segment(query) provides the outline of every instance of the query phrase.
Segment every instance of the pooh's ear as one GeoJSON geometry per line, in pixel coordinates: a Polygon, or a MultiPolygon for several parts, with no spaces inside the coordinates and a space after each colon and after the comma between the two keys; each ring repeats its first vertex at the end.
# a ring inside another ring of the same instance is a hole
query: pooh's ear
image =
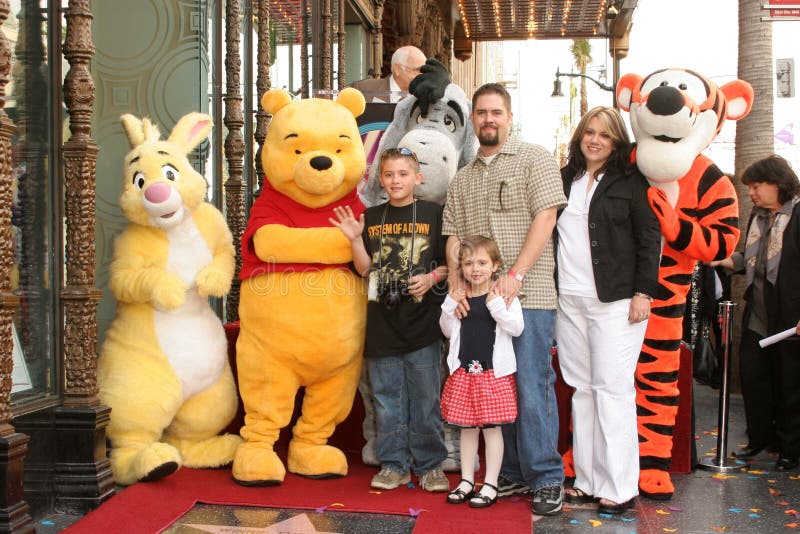
{"type": "Polygon", "coordinates": [[[180,119],[173,129],[167,141],[180,147],[185,154],[187,154],[204,140],[208,137],[213,128],[213,122],[210,116],[202,113],[193,112],[186,115],[180,119]]]}
{"type": "Polygon", "coordinates": [[[360,116],[365,111],[365,99],[362,93],[356,89],[352,88],[344,88],[339,94],[336,100],[336,102],[340,104],[346,108],[356,117],[360,116]]]}
{"type": "Polygon", "coordinates": [[[261,99],[261,105],[264,110],[267,113],[273,116],[281,109],[287,105],[292,101],[292,97],[287,91],[280,89],[271,89],[264,94],[261,99]]]}

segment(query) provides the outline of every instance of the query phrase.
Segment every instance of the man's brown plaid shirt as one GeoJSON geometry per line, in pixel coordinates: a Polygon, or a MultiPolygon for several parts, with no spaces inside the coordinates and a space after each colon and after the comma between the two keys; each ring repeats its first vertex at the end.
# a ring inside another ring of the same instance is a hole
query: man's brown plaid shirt
{"type": "MultiPolygon", "coordinates": [[[[499,246],[504,271],[513,266],[523,246],[528,231],[537,213],[551,207],[562,207],[566,204],[560,172],[555,158],[540,146],[522,142],[513,134],[505,142],[498,153],[487,165],[480,155],[460,170],[449,187],[443,218],[443,235],[452,235],[462,238],[471,235],[482,235],[494,239],[499,246]]],[[[536,262],[526,274],[519,296],[522,307],[530,309],[555,309],[558,304],[554,278],[555,263],[552,237],[536,262]]]]}

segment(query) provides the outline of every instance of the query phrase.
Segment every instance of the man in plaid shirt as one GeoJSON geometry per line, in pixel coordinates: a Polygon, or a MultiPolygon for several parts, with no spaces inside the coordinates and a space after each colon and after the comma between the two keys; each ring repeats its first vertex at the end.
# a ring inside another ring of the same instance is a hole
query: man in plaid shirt
{"type": "Polygon", "coordinates": [[[482,86],[473,94],[471,120],[480,143],[478,154],[472,162],[459,170],[449,188],[444,212],[443,235],[449,236],[447,244],[450,295],[460,302],[457,312],[461,318],[468,309],[464,284],[458,274],[458,252],[461,238],[471,235],[481,235],[492,238],[498,243],[505,272],[495,283],[508,303],[517,295],[522,305],[525,325],[522,335],[514,339],[517,367],[518,418],[515,424],[503,426],[504,455],[498,490],[500,497],[533,491],[532,511],[539,516],[560,513],[563,497],[563,463],[557,450],[558,418],[550,351],[552,344],[557,299],[554,275],[555,268],[553,235],[558,209],[567,205],[557,161],[543,147],[525,143],[510,134],[512,119],[510,96],[502,85],[491,83],[482,86]]]}

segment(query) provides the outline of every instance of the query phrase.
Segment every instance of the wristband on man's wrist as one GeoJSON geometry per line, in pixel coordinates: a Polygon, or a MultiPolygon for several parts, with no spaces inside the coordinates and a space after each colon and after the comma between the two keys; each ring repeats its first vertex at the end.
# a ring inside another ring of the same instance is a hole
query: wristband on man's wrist
{"type": "Polygon", "coordinates": [[[512,269],[509,269],[507,273],[508,273],[508,275],[514,278],[521,283],[522,283],[524,279],[524,275],[520,273],[518,273],[512,269]]]}
{"type": "Polygon", "coordinates": [[[634,296],[644,298],[651,302],[653,301],[653,298],[649,295],[645,293],[641,292],[634,292],[634,296]]]}
{"type": "Polygon", "coordinates": [[[433,279],[433,284],[438,284],[440,280],[438,271],[436,270],[434,270],[430,272],[430,273],[433,279]]]}

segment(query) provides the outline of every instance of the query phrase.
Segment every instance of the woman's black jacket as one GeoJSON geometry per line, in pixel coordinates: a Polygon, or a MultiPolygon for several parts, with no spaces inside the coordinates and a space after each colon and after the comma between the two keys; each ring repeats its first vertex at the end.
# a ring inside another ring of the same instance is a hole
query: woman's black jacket
{"type": "MultiPolygon", "coordinates": [[[[632,297],[635,291],[653,295],[657,293],[658,283],[657,279],[661,252],[661,233],[659,223],[649,204],[646,193],[649,186],[644,177],[635,169],[628,173],[610,169],[602,176],[591,199],[588,217],[590,248],[596,289],[600,302],[609,302],[632,297]]],[[[561,170],[565,196],[569,198],[571,188],[575,178],[566,167],[561,170]]]]}

